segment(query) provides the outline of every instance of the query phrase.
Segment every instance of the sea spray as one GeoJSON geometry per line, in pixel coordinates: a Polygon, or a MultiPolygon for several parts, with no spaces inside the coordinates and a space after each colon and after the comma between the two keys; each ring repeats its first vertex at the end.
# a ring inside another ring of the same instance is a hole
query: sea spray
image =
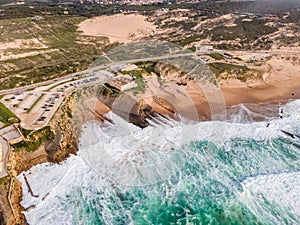
{"type": "Polygon", "coordinates": [[[300,184],[299,176],[300,160],[300,139],[290,137],[281,131],[284,130],[299,135],[299,114],[295,113],[285,118],[253,123],[233,123],[214,121],[188,124],[178,123],[173,127],[150,127],[143,129],[132,127],[119,118],[114,126],[100,127],[98,123],[91,122],[85,125],[80,141],[80,149],[77,156],[72,156],[61,164],[41,164],[25,172],[33,191],[39,198],[32,197],[28,192],[22,174],[17,178],[23,183],[23,199],[21,203],[24,207],[36,206],[24,212],[29,224],[180,224],[300,224],[298,188],[300,184]],[[219,136],[215,135],[220,127],[224,128],[219,136]],[[110,158],[111,165],[105,156],[110,158]]]}

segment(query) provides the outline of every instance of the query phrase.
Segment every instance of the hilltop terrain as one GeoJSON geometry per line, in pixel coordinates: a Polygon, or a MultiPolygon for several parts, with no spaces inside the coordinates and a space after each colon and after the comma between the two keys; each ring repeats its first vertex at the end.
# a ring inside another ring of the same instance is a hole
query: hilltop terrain
{"type": "Polygon", "coordinates": [[[4,221],[8,224],[25,224],[25,217],[20,213],[24,210],[20,205],[22,188],[16,177],[19,173],[43,162],[60,163],[72,154],[76,154],[78,147],[77,139],[80,125],[90,120],[96,120],[102,124],[115,122],[106,115],[110,110],[124,119],[142,128],[159,124],[172,125],[172,121],[180,120],[181,116],[191,120],[211,120],[215,113],[239,103],[257,103],[278,100],[286,101],[300,96],[300,5],[299,1],[252,1],[208,2],[173,4],[163,3],[159,4],[139,5],[99,4],[95,2],[66,1],[28,1],[20,2],[5,0],[0,2],[0,93],[0,130],[12,127],[12,131],[21,135],[17,143],[9,143],[11,151],[7,161],[7,171],[9,175],[0,179],[0,222],[4,221]],[[141,49],[130,43],[143,43],[141,49]],[[73,127],[76,118],[79,125],[73,127]],[[216,103],[213,110],[210,102],[216,103]],[[221,96],[223,105],[218,103],[221,96]],[[156,43],[169,43],[161,46],[156,43]]]}

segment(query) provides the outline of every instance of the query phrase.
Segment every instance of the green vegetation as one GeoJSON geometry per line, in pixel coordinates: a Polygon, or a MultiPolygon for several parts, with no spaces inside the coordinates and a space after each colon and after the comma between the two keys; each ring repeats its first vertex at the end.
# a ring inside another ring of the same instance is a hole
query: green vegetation
{"type": "MultiPolygon", "coordinates": [[[[119,44],[109,44],[109,39],[105,37],[95,37],[83,35],[77,29],[77,25],[82,21],[93,16],[108,15],[129,11],[137,11],[144,15],[149,16],[148,20],[161,28],[170,28],[166,33],[154,35],[157,38],[162,40],[166,39],[182,46],[188,45],[194,42],[208,38],[213,41],[226,40],[235,40],[239,38],[236,42],[223,44],[215,43],[214,47],[222,49],[265,49],[271,47],[273,41],[266,36],[276,31],[281,27],[289,23],[295,23],[295,26],[289,26],[295,33],[299,33],[299,24],[300,20],[299,5],[293,1],[274,4],[267,1],[251,2],[253,1],[221,2],[212,1],[195,3],[170,4],[166,3],[140,6],[130,5],[103,5],[85,1],[84,5],[77,1],[69,2],[59,0],[55,1],[25,1],[24,5],[0,6],[0,25],[1,29],[0,42],[9,42],[18,39],[35,39],[48,48],[40,49],[35,43],[29,44],[31,48],[19,48],[6,50],[17,54],[26,53],[34,51],[38,54],[22,58],[3,60],[0,66],[0,89],[7,89],[53,79],[86,69],[93,63],[97,65],[106,62],[105,58],[97,59],[100,55],[119,44]],[[234,21],[237,26],[226,26],[221,22],[208,23],[199,29],[192,29],[198,24],[207,20],[231,13],[237,16],[246,13],[253,13],[253,16],[240,17],[234,21]],[[262,19],[266,14],[279,16],[274,28],[265,24],[269,22],[262,19]],[[155,10],[161,10],[162,8],[171,9],[159,16],[155,14],[155,10]],[[183,17],[188,19],[181,21],[170,20],[169,18],[183,17]],[[183,9],[189,9],[189,11],[173,11],[178,8],[183,9]],[[253,21],[243,21],[244,17],[253,21]],[[35,16],[43,16],[38,19],[32,18],[35,16]],[[63,15],[66,10],[69,15],[63,15]],[[290,16],[285,17],[288,11],[290,16]]],[[[295,43],[299,38],[296,34],[295,37],[281,36],[277,39],[286,44],[295,43]]],[[[125,54],[121,53],[117,59],[123,59],[125,54]]],[[[141,57],[140,52],[132,54],[136,57],[141,57]]],[[[190,50],[195,51],[194,46],[190,50]]],[[[2,0],[8,2],[13,0],[2,0]]]]}
{"type": "Polygon", "coordinates": [[[267,49],[271,47],[274,40],[290,45],[298,42],[299,36],[287,37],[284,34],[277,37],[269,37],[268,35],[277,31],[281,27],[287,26],[296,33],[299,33],[300,28],[299,26],[300,18],[299,14],[300,6],[299,2],[293,1],[288,2],[280,1],[275,4],[268,1],[262,1],[254,3],[250,1],[239,2],[224,1],[220,2],[212,1],[188,5],[184,4],[179,8],[187,8],[191,11],[169,11],[161,15],[156,15],[149,20],[160,28],[169,28],[161,37],[163,39],[167,38],[170,40],[183,46],[205,39],[212,40],[211,44],[220,49],[229,49],[233,50],[248,49],[267,49]],[[234,26],[228,26],[226,19],[220,17],[229,14],[233,14],[233,18],[234,26]],[[175,21],[168,18],[180,17],[189,18],[182,21],[175,21]],[[222,40],[228,40],[228,43],[217,43],[222,40]],[[275,19],[268,19],[269,15],[274,15],[275,19]],[[210,20],[218,17],[221,20],[210,20]],[[289,23],[293,23],[293,25],[286,25],[289,23]],[[272,21],[273,25],[268,24],[272,21]],[[289,11],[289,16],[286,15],[289,11]]]}
{"type": "Polygon", "coordinates": [[[145,71],[150,74],[151,72],[155,72],[154,71],[155,62],[151,61],[147,61],[143,62],[138,62],[134,64],[139,67],[140,68],[141,68],[145,71]]]}
{"type": "Polygon", "coordinates": [[[51,130],[50,125],[39,130],[31,132],[31,134],[29,131],[25,131],[28,132],[27,138],[29,139],[12,145],[17,152],[18,152],[23,149],[24,149],[28,152],[32,152],[36,150],[43,144],[47,142],[53,141],[55,139],[55,135],[53,131],[51,130]]]}
{"type": "Polygon", "coordinates": [[[143,78],[141,74],[142,73],[138,74],[136,72],[136,80],[135,80],[137,84],[137,87],[132,90],[136,91],[140,91],[144,92],[145,88],[145,84],[143,80],[143,78]]]}
{"type": "Polygon", "coordinates": [[[1,61],[0,72],[0,79],[4,80],[0,85],[0,89],[7,89],[53,79],[82,70],[87,69],[91,63],[95,61],[99,56],[103,54],[103,49],[110,49],[109,39],[105,37],[95,37],[80,35],[77,26],[85,17],[61,16],[47,16],[40,20],[26,20],[22,19],[0,20],[0,26],[5,34],[0,37],[0,42],[7,42],[22,38],[25,39],[36,39],[43,44],[47,46],[47,49],[42,49],[32,46],[16,50],[11,48],[10,51],[17,51],[17,54],[25,53],[34,51],[40,54],[14,59],[10,59],[1,61]],[[39,52],[42,50],[47,52],[39,52]]]}
{"type": "Polygon", "coordinates": [[[35,88],[29,88],[25,91],[31,91],[35,90],[35,88]]]}
{"type": "MultiPolygon", "coordinates": [[[[239,43],[244,47],[248,48],[249,44],[250,41],[254,41],[261,37],[275,32],[278,31],[278,27],[272,27],[265,25],[266,23],[267,22],[260,19],[254,19],[251,21],[242,21],[242,19],[238,19],[234,22],[238,25],[229,27],[223,26],[218,26],[207,32],[208,35],[211,36],[211,40],[213,41],[230,40],[240,39],[239,43]]],[[[266,39],[262,40],[261,44],[266,48],[272,43],[267,37],[266,39]]]]}
{"type": "Polygon", "coordinates": [[[150,66],[148,65],[152,65],[156,62],[150,61],[145,61],[141,62],[138,62],[134,63],[136,66],[144,68],[150,66]]]}
{"type": "Polygon", "coordinates": [[[28,137],[29,135],[30,134],[34,131],[30,130],[28,130],[22,127],[20,127],[21,132],[22,132],[25,137],[28,137]]]}
{"type": "Polygon", "coordinates": [[[239,61],[244,61],[239,57],[235,57],[233,58],[239,61]]]}
{"type": "Polygon", "coordinates": [[[222,54],[216,53],[213,53],[209,54],[209,56],[217,60],[223,60],[225,58],[222,54]]]}
{"type": "Polygon", "coordinates": [[[216,76],[217,80],[221,78],[221,74],[225,73],[232,74],[234,73],[238,76],[236,77],[242,81],[245,81],[246,79],[247,78],[243,75],[247,74],[245,73],[251,70],[248,67],[244,66],[235,65],[223,63],[211,63],[210,62],[209,67],[216,76]]]}
{"type": "MultiPolygon", "coordinates": [[[[137,11],[144,14],[151,15],[155,10],[159,10],[163,8],[170,9],[170,10],[179,8],[184,9],[189,9],[197,12],[201,12],[201,15],[210,16],[214,13],[225,14],[233,12],[239,12],[243,13],[246,12],[250,13],[252,12],[272,14],[282,14],[291,11],[291,15],[295,14],[295,17],[299,19],[299,14],[297,11],[297,1],[275,1],[275,4],[269,1],[261,1],[257,2],[249,1],[234,1],[230,2],[226,1],[211,1],[194,3],[190,3],[170,4],[167,2],[157,4],[145,5],[122,5],[112,4],[108,5],[96,4],[92,2],[86,1],[82,4],[78,1],[69,2],[62,0],[57,0],[53,1],[25,1],[25,5],[13,5],[2,7],[6,10],[0,14],[0,19],[21,18],[32,17],[36,15],[41,15],[42,12],[46,12],[50,15],[56,15],[65,16],[63,11],[68,10],[69,15],[90,17],[102,15],[109,15],[122,12],[120,11],[137,11]]],[[[7,3],[13,2],[13,0],[1,0],[1,5],[7,3]]]]}
{"type": "Polygon", "coordinates": [[[0,178],[0,185],[7,185],[9,183],[10,177],[9,176],[5,176],[7,177],[0,178]]]}
{"type": "Polygon", "coordinates": [[[189,50],[193,51],[191,52],[196,52],[196,47],[194,46],[190,47],[189,50]]]}
{"type": "Polygon", "coordinates": [[[30,107],[27,111],[26,113],[30,113],[32,110],[38,103],[45,95],[46,94],[41,94],[38,98],[30,107]]]}
{"type": "Polygon", "coordinates": [[[255,63],[254,66],[258,66],[259,67],[263,65],[262,63],[255,63]]]}
{"type": "MultiPolygon", "coordinates": [[[[136,78],[135,83],[136,81],[137,87],[133,88],[127,91],[133,91],[140,92],[138,91],[144,92],[146,86],[143,80],[143,76],[142,75],[143,73],[147,73],[146,69],[142,69],[143,70],[124,71],[120,73],[125,74],[129,74],[135,76],[136,78]]],[[[149,62],[145,62],[144,66],[146,67],[144,68],[148,68],[148,71],[151,67],[152,68],[153,64],[152,66],[146,66],[149,62]]],[[[151,65],[152,62],[150,62],[150,65],[151,65]]],[[[153,70],[149,71],[151,72],[153,70]]]]}
{"type": "Polygon", "coordinates": [[[186,38],[182,39],[178,41],[177,40],[177,44],[182,45],[180,46],[185,46],[189,44],[200,40],[204,38],[206,38],[202,35],[193,35],[191,36],[190,36],[186,38]]]}
{"type": "MultiPolygon", "coordinates": [[[[266,25],[267,21],[264,21],[259,18],[254,19],[251,21],[244,21],[240,18],[235,21],[236,26],[230,26],[230,27],[219,24],[214,25],[213,29],[206,29],[204,28],[202,33],[198,34],[197,32],[193,32],[188,36],[183,38],[181,37],[176,43],[182,46],[185,46],[190,44],[201,40],[206,38],[210,38],[213,42],[216,41],[216,42],[224,40],[233,40],[240,39],[239,44],[241,44],[244,49],[250,49],[250,43],[256,41],[255,47],[259,47],[268,48],[271,46],[272,42],[269,38],[262,38],[258,40],[257,39],[264,36],[278,31],[278,27],[271,27],[266,25]]],[[[215,47],[222,49],[230,49],[235,48],[239,49],[242,46],[236,46],[233,44],[220,44],[215,47]]]]}
{"type": "Polygon", "coordinates": [[[20,122],[19,118],[15,117],[17,116],[13,114],[4,104],[0,103],[0,122],[1,122],[5,125],[3,126],[8,126],[12,124],[20,122]]]}
{"type": "Polygon", "coordinates": [[[110,96],[112,98],[116,98],[120,93],[120,91],[114,87],[112,86],[107,83],[105,83],[106,84],[102,87],[101,91],[101,94],[105,96],[110,96]]]}
{"type": "Polygon", "coordinates": [[[50,91],[54,88],[63,84],[70,82],[70,80],[66,80],[68,81],[64,81],[56,84],[57,85],[52,86],[45,91],[50,91]]]}

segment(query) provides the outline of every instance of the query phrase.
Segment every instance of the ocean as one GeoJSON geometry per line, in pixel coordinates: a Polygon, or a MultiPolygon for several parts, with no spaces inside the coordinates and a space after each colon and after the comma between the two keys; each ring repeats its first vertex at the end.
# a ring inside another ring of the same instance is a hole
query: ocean
{"type": "Polygon", "coordinates": [[[264,224],[300,224],[300,100],[295,100],[283,108],[287,115],[282,118],[278,117],[278,105],[241,105],[232,107],[226,121],[191,122],[183,119],[179,122],[168,121],[163,125],[155,125],[142,129],[133,126],[112,113],[108,115],[115,121],[115,125],[100,126],[96,121],[85,124],[81,135],[78,155],[73,155],[61,164],[45,163],[34,167],[28,171],[24,172],[36,198],[30,195],[22,173],[17,178],[22,182],[23,192],[22,207],[27,208],[24,212],[29,225],[90,224],[215,224],[223,225],[264,224]]]}

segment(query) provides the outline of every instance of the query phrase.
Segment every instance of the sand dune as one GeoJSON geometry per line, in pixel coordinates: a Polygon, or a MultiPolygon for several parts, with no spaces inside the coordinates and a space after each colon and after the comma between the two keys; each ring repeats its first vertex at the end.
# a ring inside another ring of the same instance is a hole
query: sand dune
{"type": "Polygon", "coordinates": [[[127,43],[135,39],[140,38],[149,34],[155,31],[156,27],[149,22],[145,21],[146,17],[136,14],[125,15],[123,14],[118,14],[111,16],[102,16],[88,19],[80,23],[79,26],[80,30],[82,31],[84,35],[99,36],[105,36],[109,37],[111,43],[116,42],[120,42],[127,43]]]}
{"type": "Polygon", "coordinates": [[[41,49],[43,48],[47,48],[47,46],[38,40],[34,38],[30,39],[17,39],[11,42],[0,42],[0,50],[15,49],[20,49],[18,48],[26,49],[37,48],[41,49]]]}

